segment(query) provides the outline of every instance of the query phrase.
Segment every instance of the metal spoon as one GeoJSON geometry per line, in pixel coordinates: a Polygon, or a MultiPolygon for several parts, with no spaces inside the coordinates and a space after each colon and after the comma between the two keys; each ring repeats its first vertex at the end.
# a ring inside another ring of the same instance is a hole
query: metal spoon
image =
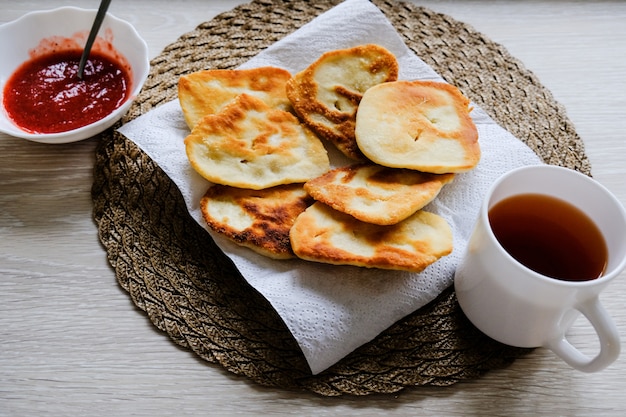
{"type": "Polygon", "coordinates": [[[79,64],[78,73],[78,78],[82,80],[83,78],[84,68],[94,42],[101,25],[106,15],[111,0],[101,0],[101,2],[94,21],[84,48],[79,64]]]}

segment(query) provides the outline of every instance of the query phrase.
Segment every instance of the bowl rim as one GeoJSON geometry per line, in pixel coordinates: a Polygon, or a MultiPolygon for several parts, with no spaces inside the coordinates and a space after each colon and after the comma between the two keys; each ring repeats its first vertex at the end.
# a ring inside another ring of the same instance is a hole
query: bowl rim
{"type": "MultiPolygon", "coordinates": [[[[62,132],[52,133],[30,133],[19,128],[7,117],[5,108],[0,99],[0,112],[16,129],[12,130],[0,126],[0,131],[10,136],[43,143],[58,144],[73,142],[87,139],[100,133],[113,125],[128,109],[141,90],[149,74],[150,64],[148,46],[145,40],[131,23],[114,15],[108,11],[105,18],[115,24],[124,27],[135,40],[139,46],[136,61],[146,63],[139,69],[133,67],[133,85],[129,96],[124,103],[108,115],[90,124],[74,129],[62,132]]],[[[97,10],[71,6],[63,6],[45,10],[36,10],[26,13],[18,18],[0,25],[0,32],[10,30],[11,26],[17,26],[35,17],[40,16],[68,13],[84,13],[91,14],[95,17],[97,10]]],[[[0,91],[0,98],[4,95],[4,91],[0,91]]],[[[4,90],[4,82],[0,87],[4,90]]],[[[28,61],[23,61],[18,66],[22,64],[28,61]]]]}

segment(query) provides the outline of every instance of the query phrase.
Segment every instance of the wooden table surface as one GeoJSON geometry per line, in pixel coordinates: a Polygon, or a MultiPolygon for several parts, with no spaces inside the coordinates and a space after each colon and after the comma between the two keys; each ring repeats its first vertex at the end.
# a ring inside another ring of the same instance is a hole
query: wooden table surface
{"type": "MultiPolygon", "coordinates": [[[[150,323],[118,285],[97,237],[90,194],[96,139],[65,145],[42,145],[0,134],[0,416],[136,415],[141,416],[184,415],[405,415],[622,416],[626,411],[626,355],[601,373],[586,374],[570,369],[547,350],[539,349],[503,370],[493,371],[481,378],[445,388],[410,388],[395,395],[325,398],[313,394],[264,388],[198,359],[191,353],[176,346],[150,323]]],[[[564,107],[584,141],[595,178],[626,202],[626,1],[413,1],[469,24],[510,51],[533,71],[564,107]]],[[[114,1],[109,12],[132,23],[147,41],[152,58],[182,34],[245,1],[163,0],[114,1]]],[[[30,11],[70,5],[97,9],[98,0],[37,0],[17,1],[0,0],[0,23],[11,21],[30,11]]],[[[602,296],[603,303],[616,321],[621,335],[626,335],[626,274],[622,274],[602,296]]],[[[571,331],[571,339],[589,353],[598,346],[592,328],[581,319],[571,331]]]]}

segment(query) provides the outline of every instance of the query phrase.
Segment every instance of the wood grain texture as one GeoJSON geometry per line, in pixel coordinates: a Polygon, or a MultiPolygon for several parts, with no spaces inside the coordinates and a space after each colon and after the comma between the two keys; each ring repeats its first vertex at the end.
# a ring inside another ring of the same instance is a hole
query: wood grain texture
{"type": "MultiPolygon", "coordinates": [[[[257,415],[263,413],[274,415],[518,415],[619,416],[626,410],[626,360],[623,356],[605,371],[589,375],[572,370],[542,348],[504,370],[492,372],[482,378],[445,388],[408,389],[395,396],[350,397],[330,399],[308,394],[262,388],[197,359],[154,328],[117,284],[98,239],[92,216],[91,190],[95,140],[56,146],[36,144],[0,134],[0,415],[257,415]]],[[[623,136],[626,129],[626,25],[626,3],[615,1],[588,2],[576,1],[473,1],[414,1],[467,23],[503,46],[537,75],[564,107],[585,142],[594,177],[626,203],[625,165],[626,147],[623,136]]],[[[131,2],[112,2],[110,12],[133,23],[149,44],[151,56],[156,56],[165,46],[200,23],[243,2],[190,0],[178,2],[135,0],[131,2]]],[[[0,24],[34,10],[69,5],[98,8],[94,0],[0,2],[0,24]]],[[[626,334],[625,277],[624,273],[601,298],[615,319],[621,334],[626,334]]],[[[577,322],[571,333],[573,341],[591,353],[597,348],[593,331],[585,322],[577,322]]]]}

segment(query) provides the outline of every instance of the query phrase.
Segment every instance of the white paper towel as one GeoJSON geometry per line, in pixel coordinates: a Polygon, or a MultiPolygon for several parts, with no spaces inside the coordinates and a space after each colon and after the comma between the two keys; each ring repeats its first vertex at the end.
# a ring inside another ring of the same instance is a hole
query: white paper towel
{"type": "MultiPolygon", "coordinates": [[[[418,274],[312,263],[298,260],[276,261],[263,257],[212,234],[219,246],[229,255],[248,282],[269,300],[297,340],[313,373],[319,373],[364,343],[369,341],[395,322],[431,301],[453,282],[454,270],[465,248],[483,197],[490,184],[504,172],[519,166],[541,163],[536,154],[491,119],[475,105],[472,116],[478,128],[482,159],[474,171],[457,176],[426,209],[444,217],[452,227],[454,238],[454,252],[418,274]]],[[[348,0],[323,14],[244,64],[242,68],[273,66],[285,68],[293,74],[303,69],[327,51],[368,43],[375,43],[385,47],[397,56],[400,67],[399,79],[415,79],[442,80],[438,74],[411,52],[381,11],[367,0],[348,0]]],[[[189,134],[178,101],[171,101],[121,127],[119,131],[133,141],[157,163],[178,186],[193,217],[206,228],[199,209],[200,199],[210,184],[193,171],[185,155],[184,138],[189,134]]],[[[333,165],[341,164],[340,159],[335,159],[333,165]]]]}

